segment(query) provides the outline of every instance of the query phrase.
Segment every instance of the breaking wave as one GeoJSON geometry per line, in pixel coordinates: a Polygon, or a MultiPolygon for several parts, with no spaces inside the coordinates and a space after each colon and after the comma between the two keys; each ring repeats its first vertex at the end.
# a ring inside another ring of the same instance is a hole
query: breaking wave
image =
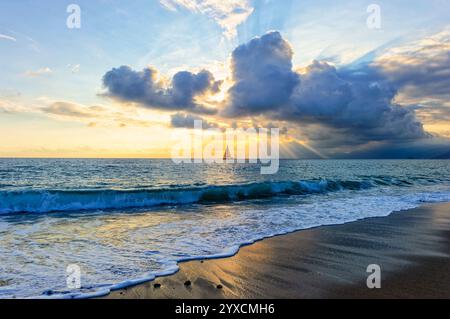
{"type": "Polygon", "coordinates": [[[335,181],[329,180],[286,182],[268,182],[238,185],[211,186],[199,187],[185,187],[170,189],[98,190],[42,190],[0,191],[0,213],[4,214],[13,213],[44,213],[64,211],[97,210],[106,210],[132,208],[142,208],[165,205],[178,205],[200,203],[217,203],[261,199],[286,195],[302,195],[326,193],[345,190],[361,190],[379,186],[395,185],[408,187],[412,182],[406,181],[379,179],[358,181],[335,181]]]}

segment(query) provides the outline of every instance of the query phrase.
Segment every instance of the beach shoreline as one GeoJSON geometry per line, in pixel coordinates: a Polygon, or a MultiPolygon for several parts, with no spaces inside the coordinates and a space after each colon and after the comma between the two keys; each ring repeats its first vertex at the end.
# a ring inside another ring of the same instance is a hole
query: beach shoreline
{"type": "Polygon", "coordinates": [[[161,277],[143,284],[111,292],[106,298],[171,299],[201,299],[241,298],[246,299],[281,298],[450,298],[450,274],[444,270],[450,269],[450,202],[440,204],[428,204],[418,208],[394,213],[386,217],[369,218],[341,225],[319,227],[270,238],[242,247],[237,254],[231,257],[180,262],[178,272],[172,275],[161,277]],[[366,281],[370,273],[366,272],[368,266],[374,264],[381,266],[381,289],[367,289],[366,281]]]}

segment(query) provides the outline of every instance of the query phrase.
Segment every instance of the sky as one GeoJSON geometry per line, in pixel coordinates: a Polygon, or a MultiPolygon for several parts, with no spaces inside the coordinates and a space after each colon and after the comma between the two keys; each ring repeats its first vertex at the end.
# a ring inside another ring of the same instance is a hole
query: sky
{"type": "Polygon", "coordinates": [[[291,158],[434,158],[450,153],[450,2],[445,0],[336,1],[266,0],[80,0],[62,1],[3,0],[0,6],[0,157],[140,157],[161,158],[170,157],[173,139],[192,128],[194,120],[202,119],[206,127],[222,128],[277,127],[281,129],[281,156],[291,158]],[[68,10],[73,3],[79,8],[79,26],[77,11],[68,10]]]}

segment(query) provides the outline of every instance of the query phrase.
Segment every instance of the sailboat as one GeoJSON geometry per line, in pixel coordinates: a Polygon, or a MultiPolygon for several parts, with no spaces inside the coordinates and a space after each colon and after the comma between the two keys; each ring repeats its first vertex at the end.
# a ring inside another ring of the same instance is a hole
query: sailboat
{"type": "Polygon", "coordinates": [[[223,156],[223,160],[226,161],[230,160],[231,159],[232,159],[229,149],[228,145],[226,149],[226,150],[223,156]]]}

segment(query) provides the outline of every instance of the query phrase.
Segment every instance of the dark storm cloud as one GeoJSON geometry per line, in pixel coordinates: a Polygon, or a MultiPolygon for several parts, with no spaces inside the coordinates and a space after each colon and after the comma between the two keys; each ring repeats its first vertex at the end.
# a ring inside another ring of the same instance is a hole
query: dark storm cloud
{"type": "Polygon", "coordinates": [[[208,122],[208,121],[198,116],[188,114],[178,113],[171,116],[171,126],[174,128],[182,128],[193,129],[194,127],[195,121],[202,121],[203,127],[205,129],[212,128],[216,128],[217,126],[216,124],[208,122]]]}
{"type": "MultiPolygon", "coordinates": [[[[377,53],[350,65],[337,68],[327,61],[316,61],[300,72],[294,71],[292,62],[293,52],[288,42],[277,32],[270,32],[236,48],[232,54],[231,63],[233,84],[221,106],[221,117],[255,119],[260,123],[272,121],[286,123],[296,131],[297,136],[308,141],[308,145],[323,152],[327,156],[333,155],[370,157],[370,150],[378,146],[376,157],[394,157],[421,151],[423,155],[432,151],[432,147],[422,147],[418,144],[429,145],[434,140],[424,129],[420,120],[448,121],[449,111],[445,103],[450,96],[450,44],[436,44],[426,47],[415,47],[402,55],[387,55],[383,58],[375,58],[377,53]],[[425,98],[438,104],[421,105],[416,101],[404,106],[397,104],[399,94],[419,99],[425,98]],[[406,149],[400,144],[409,145],[406,149]]],[[[171,126],[193,128],[193,122],[201,118],[188,113],[214,114],[214,110],[204,107],[196,98],[208,92],[217,92],[221,83],[215,80],[210,72],[205,71],[195,74],[188,72],[179,72],[172,79],[169,85],[164,85],[157,81],[155,69],[148,69],[138,72],[123,66],[106,73],[103,80],[108,95],[125,101],[138,103],[144,106],[169,111],[182,111],[172,116],[171,126]]],[[[299,155],[320,156],[302,146],[299,155]]],[[[206,122],[207,127],[214,125],[206,122]]]]}
{"type": "Polygon", "coordinates": [[[157,81],[157,71],[151,68],[147,68],[139,72],[132,70],[128,65],[113,69],[105,74],[103,78],[103,84],[107,91],[106,95],[127,102],[132,102],[137,103],[145,107],[171,111],[176,110],[184,110],[196,113],[214,114],[215,110],[201,105],[195,102],[195,98],[209,92],[218,92],[221,82],[215,80],[212,74],[208,71],[204,70],[196,74],[185,71],[179,72],[174,75],[169,86],[165,87],[162,83],[157,81]]]}
{"type": "Polygon", "coordinates": [[[414,112],[409,109],[397,105],[393,101],[398,91],[386,79],[376,76],[376,72],[369,69],[365,70],[339,72],[335,67],[323,62],[315,61],[301,78],[302,84],[296,88],[287,106],[276,115],[287,120],[310,123],[317,123],[334,129],[345,135],[349,135],[349,140],[364,142],[397,139],[417,139],[427,137],[422,125],[416,118],[414,112]]]}
{"type": "Polygon", "coordinates": [[[403,143],[393,143],[387,142],[367,148],[347,153],[341,153],[337,152],[331,154],[335,158],[374,159],[403,159],[407,158],[412,159],[450,159],[450,146],[448,140],[436,138],[438,139],[430,139],[425,141],[414,141],[403,143]]]}
{"type": "Polygon", "coordinates": [[[288,42],[284,40],[279,32],[271,32],[259,38],[255,38],[248,43],[240,46],[235,49],[232,55],[232,73],[234,84],[229,91],[229,98],[228,105],[225,111],[225,115],[230,117],[260,114],[266,112],[272,111],[287,103],[294,89],[299,83],[299,75],[292,70],[292,60],[293,52],[288,42]]]}
{"type": "Polygon", "coordinates": [[[319,124],[346,137],[349,144],[396,139],[417,139],[427,137],[422,125],[415,117],[415,113],[392,102],[398,91],[376,70],[367,66],[363,69],[339,71],[333,66],[325,62],[314,61],[306,70],[305,74],[298,74],[292,70],[292,50],[289,45],[278,32],[271,32],[237,48],[232,54],[232,62],[234,86],[229,90],[229,98],[224,113],[228,116],[256,116],[261,115],[267,118],[295,122],[299,124],[319,124]]]}

